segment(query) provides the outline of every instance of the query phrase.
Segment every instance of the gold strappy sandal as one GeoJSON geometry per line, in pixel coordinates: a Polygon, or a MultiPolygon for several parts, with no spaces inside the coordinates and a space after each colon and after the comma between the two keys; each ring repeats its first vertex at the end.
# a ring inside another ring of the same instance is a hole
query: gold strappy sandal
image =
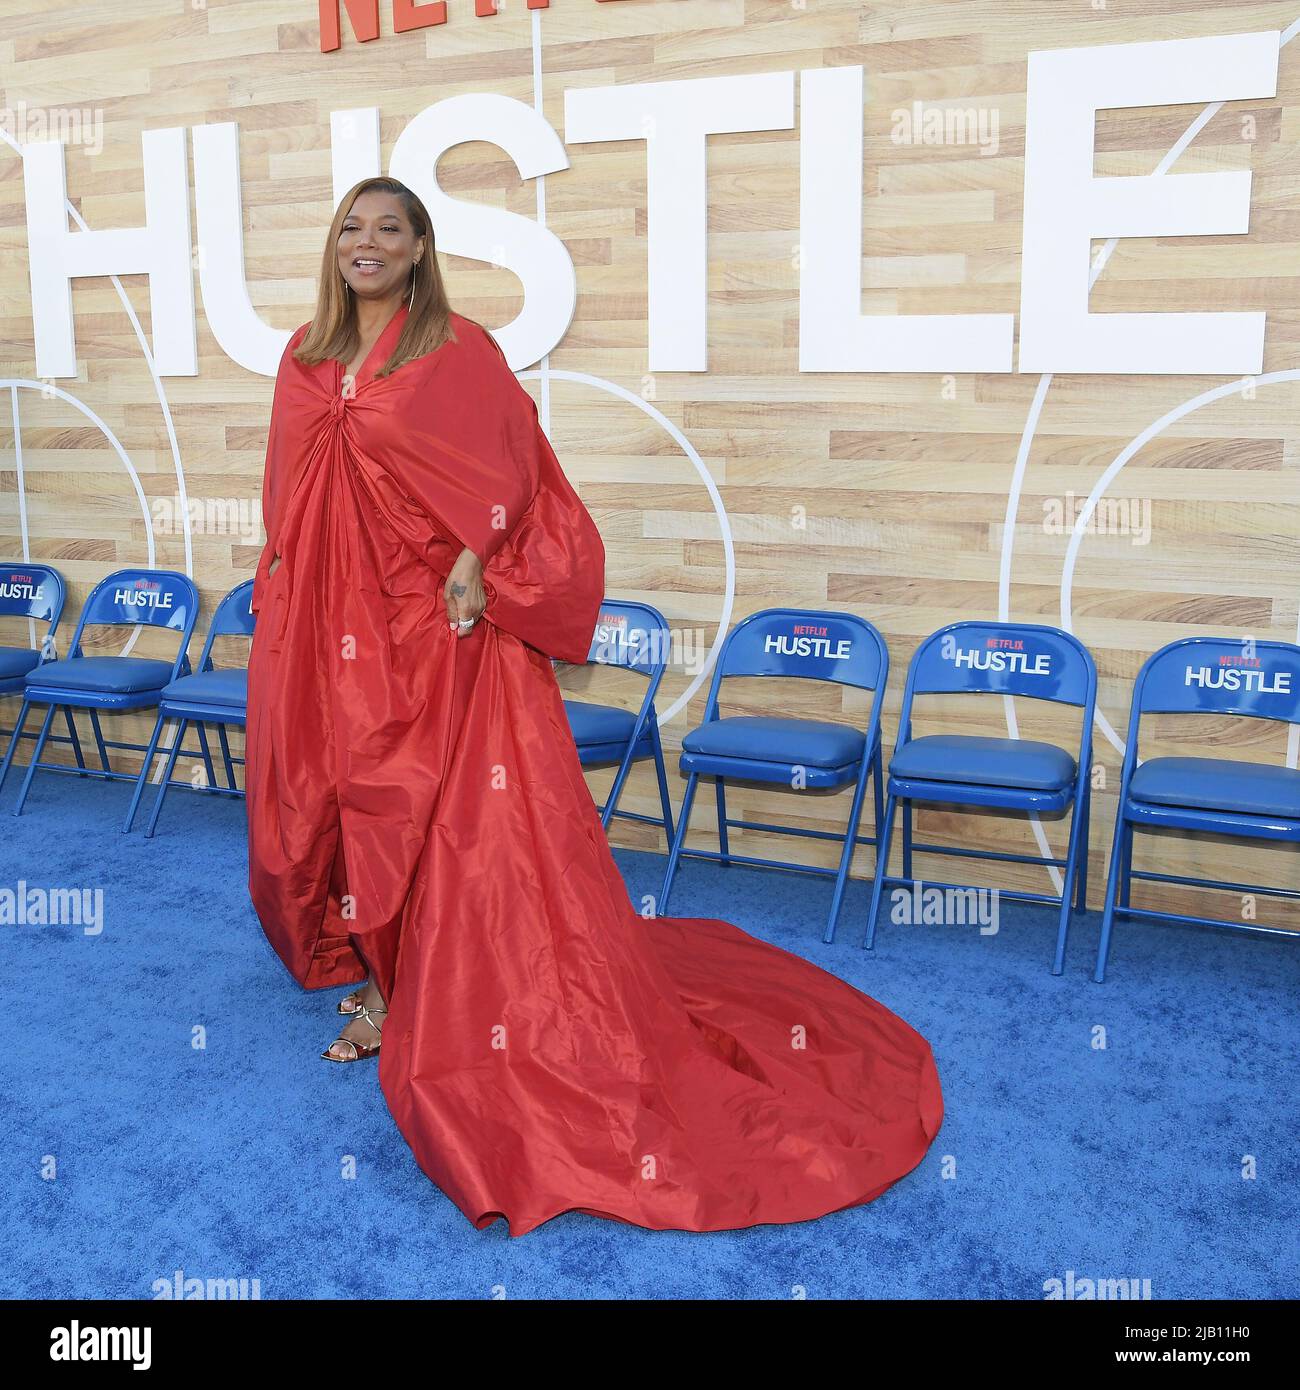
{"type": "Polygon", "coordinates": [[[342,1015],[350,1017],[355,1016],[356,1012],[362,1005],[362,999],[366,986],[362,985],[350,993],[344,996],[337,1006],[337,1012],[342,1015]],[[344,1007],[351,1001],[355,1007],[344,1007]]]}
{"type": "MultiPolygon", "coordinates": [[[[359,1045],[350,1039],[339,1037],[334,1042],[344,1044],[352,1049],[353,1055],[349,1057],[340,1057],[333,1055],[329,1049],[321,1054],[322,1058],[333,1062],[348,1063],[366,1059],[377,1055],[381,1043],[359,1045]]],[[[352,1012],[351,1017],[368,1023],[379,1034],[383,1033],[381,1027],[373,1023],[371,1015],[386,1015],[388,1011],[384,1008],[373,1008],[363,1006],[352,1012]]]]}

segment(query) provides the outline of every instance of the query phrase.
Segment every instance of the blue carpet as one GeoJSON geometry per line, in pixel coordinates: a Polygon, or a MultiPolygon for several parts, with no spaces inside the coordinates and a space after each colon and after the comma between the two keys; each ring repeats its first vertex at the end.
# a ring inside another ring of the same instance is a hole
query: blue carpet
{"type": "MultiPolygon", "coordinates": [[[[657,1233],[572,1213],[512,1241],[502,1224],[477,1232],[418,1169],[383,1105],[373,1065],[329,1066],[317,1056],[335,1034],[337,991],[305,994],[286,973],[264,939],[247,898],[243,804],[176,792],[153,841],[118,831],[129,787],[46,775],[38,780],[24,817],[12,819],[16,776],[0,800],[0,892],[18,885],[103,888],[104,930],[94,936],[75,926],[0,925],[8,1000],[0,1026],[6,1080],[0,1176],[10,1260],[5,1296],[151,1297],[156,1279],[257,1279],[260,1297],[765,1298],[904,1297],[1041,1299],[1050,1279],[1149,1279],[1153,1298],[1297,1296],[1297,951],[1294,945],[1182,928],[1120,924],[1107,984],[1091,983],[1097,916],[1077,923],[1064,977],[1052,978],[1053,914],[1004,902],[996,936],[965,928],[882,925],[874,959],[858,951],[867,888],[852,884],[837,944],[819,941],[830,885],[802,877],[688,861],[673,897],[675,914],[725,917],[845,977],[904,1017],[932,1042],[946,1095],[947,1121],[921,1167],[872,1204],[807,1223],[716,1234],[657,1233]]],[[[664,862],[657,855],[618,853],[633,897],[657,891],[664,862]]]]}

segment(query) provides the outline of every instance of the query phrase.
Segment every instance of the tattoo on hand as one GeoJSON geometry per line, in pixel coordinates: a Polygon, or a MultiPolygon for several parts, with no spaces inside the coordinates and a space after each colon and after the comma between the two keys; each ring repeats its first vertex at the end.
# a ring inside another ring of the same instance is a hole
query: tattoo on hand
{"type": "Polygon", "coordinates": [[[467,586],[461,583],[453,583],[450,587],[451,594],[455,597],[463,597],[467,591],[467,586]]]}

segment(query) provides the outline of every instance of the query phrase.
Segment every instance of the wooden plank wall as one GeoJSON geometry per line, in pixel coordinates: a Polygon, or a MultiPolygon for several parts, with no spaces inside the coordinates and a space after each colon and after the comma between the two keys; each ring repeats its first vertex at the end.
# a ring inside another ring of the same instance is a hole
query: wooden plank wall
{"type": "MultiPolygon", "coordinates": [[[[306,319],[330,212],[330,110],[378,103],[385,159],[408,119],[433,101],[462,92],[495,92],[534,103],[533,25],[540,35],[541,109],[561,134],[565,88],[861,63],[867,75],[863,310],[871,313],[1018,312],[1027,52],[1035,49],[1286,28],[1300,4],[1178,0],[890,0],[556,0],[537,13],[512,0],[489,18],[454,0],[445,26],[397,35],[385,0],[380,39],[321,54],[313,0],[128,0],[43,6],[0,0],[0,106],[86,107],[103,116],[103,151],[67,150],[69,197],[91,229],[142,223],[141,130],[230,120],[239,123],[248,289],[267,322],[288,330],[306,319]],[[892,114],[916,101],[971,107],[997,121],[998,146],[899,144],[892,114]]],[[[996,616],[1004,562],[1013,618],[1058,623],[1066,535],[1050,524],[1146,425],[1218,381],[1208,378],[1059,376],[1049,385],[1006,536],[1018,450],[1039,379],[1033,375],[841,375],[798,372],[798,130],[712,136],[709,146],[709,372],[646,374],[646,154],[640,141],[570,147],[571,168],[545,178],[546,218],[578,265],[578,313],[548,367],[600,377],[644,396],[687,435],[718,486],[736,546],[735,618],[773,602],[859,611],[883,629],[894,655],[885,730],[890,742],[907,658],[921,636],[955,617],[996,616]]],[[[1297,542],[1299,386],[1284,382],[1208,405],[1161,432],[1122,472],[1108,495],[1135,504],[1149,531],[1087,538],[1074,580],[1072,620],[1100,663],[1100,713],[1122,741],[1131,681],[1146,654],[1172,638],[1204,632],[1296,639],[1300,577],[1297,542]]],[[[654,601],[681,637],[662,707],[681,696],[718,630],[725,582],[721,523],[696,469],[657,420],[599,387],[552,380],[549,433],[607,540],[609,592],[654,601]]],[[[1173,170],[1254,170],[1250,234],[1120,243],[1093,292],[1095,310],[1267,309],[1266,372],[1293,367],[1300,334],[1300,44],[1283,50],[1277,99],[1229,104],[1201,132],[1173,170]]],[[[150,331],[144,277],[75,283],[79,378],[59,382],[119,439],[150,505],[177,493],[169,418],[190,497],[247,512],[258,496],[272,383],[229,362],[199,316],[199,376],[163,379],[164,411],[125,304],[150,331]]],[[[68,400],[20,386],[0,406],[0,556],[23,555],[11,398],[21,427],[28,554],[65,572],[75,606],[109,569],[146,560],[146,522],[130,476],[97,424],[68,400]]],[[[0,139],[0,375],[34,380],[22,165],[13,145],[0,139]]],[[[1201,108],[1106,112],[1098,119],[1096,171],[1116,175],[1149,173],[1201,108]]],[[[499,149],[476,142],[455,148],[440,162],[441,185],[454,195],[536,216],[537,196],[499,149]]],[[[193,537],[194,572],[208,605],[253,570],[261,534],[236,534],[215,514],[193,537]]],[[[1148,844],[1149,863],[1295,883],[1294,861],[1187,839],[1148,844]]],[[[485,262],[443,257],[454,305],[496,327],[520,310],[519,281],[485,262]]],[[[730,708],[863,718],[861,696],[746,681],[730,708]]],[[[822,828],[840,825],[847,798],[735,790],[732,814],[822,828]]],[[[1033,852],[1030,831],[991,816],[922,815],[922,834],[1033,852]]],[[[1219,721],[1193,729],[1226,754],[1279,762],[1296,753],[1276,727],[1219,721]]],[[[1091,864],[1100,891],[1120,752],[1099,728],[1091,864]]],[[[1006,734],[1001,701],[935,708],[936,724],[1006,734]]],[[[1017,703],[1020,733],[1072,735],[1078,726],[1017,703]]],[[[671,748],[702,711],[702,690],[664,728],[671,748]]],[[[653,810],[653,778],[636,772],[625,804],[653,810]]],[[[180,537],[156,533],[158,564],[184,567],[180,537]]],[[[1182,748],[1189,727],[1155,729],[1154,751],[1182,748]]],[[[654,832],[623,824],[615,842],[652,848],[654,832]]],[[[999,881],[1045,890],[1046,873],[1007,871],[999,881]]],[[[710,845],[708,794],[701,796],[698,845],[710,845]]],[[[782,848],[753,835],[732,840],[750,853],[782,848]]],[[[1300,914],[1269,906],[1259,915],[1300,926],[1300,914]]],[[[614,689],[570,672],[574,692],[614,689]]],[[[1176,901],[1205,911],[1222,907],[1189,894],[1176,901]]]]}

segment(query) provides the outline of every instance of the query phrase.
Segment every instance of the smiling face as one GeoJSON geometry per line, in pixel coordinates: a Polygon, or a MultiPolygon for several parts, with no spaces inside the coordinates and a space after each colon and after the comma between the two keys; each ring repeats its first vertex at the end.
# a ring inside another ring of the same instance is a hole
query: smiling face
{"type": "Polygon", "coordinates": [[[380,299],[405,294],[410,283],[412,264],[424,255],[425,236],[417,236],[399,197],[374,189],[359,195],[343,222],[337,246],[337,258],[340,271],[353,293],[362,298],[380,299]]]}

